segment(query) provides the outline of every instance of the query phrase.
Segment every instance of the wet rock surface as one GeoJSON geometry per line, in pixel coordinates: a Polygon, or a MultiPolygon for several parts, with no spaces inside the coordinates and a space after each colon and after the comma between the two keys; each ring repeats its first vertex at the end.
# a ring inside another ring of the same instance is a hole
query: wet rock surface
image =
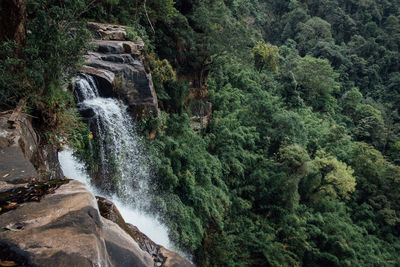
{"type": "Polygon", "coordinates": [[[124,26],[96,23],[89,23],[89,28],[93,33],[95,39],[91,41],[94,49],[87,54],[85,64],[81,71],[86,74],[93,76],[97,83],[101,96],[106,97],[117,97],[123,100],[129,107],[130,112],[136,117],[142,118],[154,115],[157,116],[159,112],[157,99],[150,72],[146,70],[143,52],[144,43],[140,40],[134,41],[130,41],[126,40],[126,30],[124,26]]]}
{"type": "Polygon", "coordinates": [[[5,147],[0,149],[0,180],[9,183],[18,183],[27,182],[38,177],[38,173],[30,161],[26,159],[20,148],[16,146],[12,146],[10,147],[5,147]]]}
{"type": "Polygon", "coordinates": [[[149,254],[152,258],[154,262],[154,266],[177,267],[190,267],[195,266],[187,260],[182,257],[178,254],[163,247],[157,244],[144,234],[135,226],[131,224],[125,222],[123,218],[114,203],[109,200],[105,198],[96,196],[100,212],[103,217],[112,221],[117,224],[128,234],[136,241],[141,249],[149,254]]]}

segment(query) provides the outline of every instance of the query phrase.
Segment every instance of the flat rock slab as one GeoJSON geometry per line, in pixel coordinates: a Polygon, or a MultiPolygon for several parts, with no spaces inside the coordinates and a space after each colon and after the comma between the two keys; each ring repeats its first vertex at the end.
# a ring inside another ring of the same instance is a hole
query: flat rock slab
{"type": "Polygon", "coordinates": [[[15,146],[11,146],[9,147],[5,147],[0,149],[0,181],[11,182],[11,183],[26,182],[34,178],[38,178],[38,174],[35,169],[31,162],[27,159],[19,147],[15,146]]]}
{"type": "Polygon", "coordinates": [[[90,43],[97,47],[97,52],[108,54],[106,53],[117,54],[126,53],[139,55],[145,44],[141,41],[131,42],[133,41],[122,41],[102,40],[94,40],[90,43]]]}
{"type": "Polygon", "coordinates": [[[118,25],[106,24],[93,22],[89,22],[88,24],[88,28],[95,34],[95,37],[100,39],[107,40],[125,40],[126,38],[126,29],[124,26],[118,25]]]}

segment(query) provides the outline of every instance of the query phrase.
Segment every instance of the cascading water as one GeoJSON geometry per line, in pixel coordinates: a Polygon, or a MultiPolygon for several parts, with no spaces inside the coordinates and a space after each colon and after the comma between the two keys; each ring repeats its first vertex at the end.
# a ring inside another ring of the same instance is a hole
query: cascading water
{"type": "Polygon", "coordinates": [[[143,209],[147,203],[149,171],[148,161],[140,139],[136,134],[136,130],[131,118],[127,111],[127,107],[115,99],[111,98],[104,98],[99,96],[99,91],[92,76],[79,77],[77,81],[76,99],[81,110],[89,110],[91,114],[95,114],[88,120],[91,130],[95,133],[98,150],[96,154],[99,156],[99,168],[98,173],[102,180],[101,185],[102,189],[109,192],[114,191],[124,199],[135,202],[135,206],[141,205],[143,209]]]}
{"type": "Polygon", "coordinates": [[[84,164],[80,162],[77,158],[73,156],[73,151],[67,148],[59,153],[59,160],[65,176],[79,181],[85,184],[93,194],[110,199],[118,208],[121,214],[127,223],[130,223],[136,226],[144,233],[155,242],[167,248],[167,249],[176,250],[168,237],[168,232],[166,227],[160,223],[158,219],[153,215],[147,213],[140,209],[130,205],[127,202],[116,195],[106,195],[100,190],[91,184],[90,178],[85,169],[84,164]]]}
{"type": "Polygon", "coordinates": [[[109,198],[116,204],[126,221],[136,226],[154,241],[167,248],[173,249],[171,242],[169,241],[166,227],[159,223],[158,218],[145,212],[149,207],[150,198],[148,184],[149,176],[149,162],[141,143],[140,137],[136,136],[136,129],[127,111],[127,107],[115,99],[101,97],[95,81],[92,76],[80,76],[76,82],[75,96],[81,112],[89,114],[88,123],[95,136],[98,159],[98,172],[103,181],[98,187],[93,186],[88,174],[84,171],[84,165],[75,158],[72,151],[67,149],[59,153],[59,158],[64,174],[68,177],[84,182],[94,194],[109,198]],[[113,181],[103,182],[110,178],[113,181]]]}

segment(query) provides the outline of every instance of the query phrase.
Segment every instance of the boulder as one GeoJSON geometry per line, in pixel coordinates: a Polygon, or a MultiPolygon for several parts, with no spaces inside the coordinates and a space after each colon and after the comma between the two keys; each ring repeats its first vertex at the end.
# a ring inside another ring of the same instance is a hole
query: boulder
{"type": "Polygon", "coordinates": [[[176,267],[191,267],[195,266],[192,263],[185,259],[175,252],[169,250],[160,245],[157,244],[144,234],[135,226],[131,224],[125,222],[119,211],[112,201],[102,197],[96,196],[100,212],[103,217],[119,225],[126,233],[130,235],[133,240],[137,243],[141,249],[149,254],[152,258],[155,266],[176,267]]]}
{"type": "Polygon", "coordinates": [[[136,56],[140,55],[144,45],[142,41],[123,41],[103,40],[94,40],[90,43],[94,46],[94,51],[97,52],[105,54],[120,54],[124,53],[136,55],[136,56]]]}
{"type": "Polygon", "coordinates": [[[0,139],[4,140],[0,142],[0,147],[3,148],[9,146],[13,146],[20,147],[22,152],[27,159],[31,161],[35,153],[39,146],[39,139],[37,134],[33,128],[30,117],[23,113],[18,117],[18,118],[16,123],[11,126],[8,122],[13,112],[8,112],[0,115],[0,139]]]}
{"type": "Polygon", "coordinates": [[[19,265],[38,266],[153,266],[153,262],[149,254],[141,250],[136,242],[116,224],[100,216],[95,197],[83,184],[77,181],[72,180],[68,183],[60,186],[53,194],[49,194],[43,197],[40,202],[29,202],[21,204],[17,209],[9,211],[0,216],[0,224],[3,230],[0,234],[0,261],[13,261],[19,265]]]}
{"type": "Polygon", "coordinates": [[[28,182],[34,179],[38,178],[38,174],[32,163],[26,159],[20,147],[16,146],[8,146],[0,149],[0,180],[9,183],[23,183],[28,182]]]}

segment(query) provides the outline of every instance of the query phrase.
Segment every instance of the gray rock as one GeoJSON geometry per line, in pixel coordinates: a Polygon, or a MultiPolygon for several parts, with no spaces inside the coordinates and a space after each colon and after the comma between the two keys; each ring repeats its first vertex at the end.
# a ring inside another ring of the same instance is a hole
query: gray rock
{"type": "Polygon", "coordinates": [[[125,40],[126,38],[126,29],[124,26],[118,25],[105,24],[93,22],[89,22],[88,24],[88,28],[92,31],[95,37],[95,38],[99,39],[108,40],[125,40]]]}
{"type": "Polygon", "coordinates": [[[10,183],[18,183],[27,182],[38,177],[38,174],[30,161],[26,159],[19,146],[11,146],[0,149],[0,180],[10,183]]]}
{"type": "Polygon", "coordinates": [[[82,72],[93,76],[96,80],[101,96],[110,97],[111,91],[113,97],[117,97],[123,100],[129,107],[129,111],[136,117],[141,118],[159,114],[157,98],[153,84],[151,75],[145,67],[145,62],[143,54],[144,42],[140,40],[134,42],[123,40],[126,38],[118,37],[118,38],[111,34],[114,30],[116,32],[125,31],[125,28],[119,25],[114,25],[94,23],[89,23],[89,27],[94,32],[95,39],[91,43],[95,46],[94,51],[87,52],[85,65],[81,70],[82,72]]]}
{"type": "Polygon", "coordinates": [[[190,262],[182,257],[178,254],[163,247],[157,244],[144,234],[135,226],[125,222],[118,209],[113,202],[105,198],[96,196],[96,198],[99,206],[100,214],[105,218],[115,223],[128,234],[138,244],[141,249],[149,254],[152,258],[155,266],[176,267],[193,267],[194,265],[190,262]]]}
{"type": "Polygon", "coordinates": [[[7,121],[11,114],[5,114],[0,117],[0,180],[14,183],[27,182],[33,179],[38,180],[45,179],[55,179],[63,177],[62,171],[59,165],[58,158],[57,149],[55,145],[47,144],[46,145],[40,144],[38,136],[32,125],[30,120],[27,115],[22,113],[17,122],[14,124],[12,129],[9,128],[7,121]]]}
{"type": "Polygon", "coordinates": [[[113,86],[115,79],[115,74],[112,72],[105,69],[98,68],[94,68],[89,66],[85,66],[82,68],[82,72],[83,72],[92,76],[93,76],[97,84],[101,89],[102,87],[101,93],[103,97],[111,97],[113,93],[113,86]]]}
{"type": "Polygon", "coordinates": [[[0,233],[0,246],[2,253],[6,252],[15,258],[9,259],[31,266],[153,266],[153,262],[150,256],[139,248],[136,242],[116,224],[100,216],[95,197],[82,183],[72,180],[67,184],[63,185],[53,194],[46,195],[40,202],[30,202],[22,204],[16,209],[0,215],[0,226],[9,229],[20,229],[16,231],[4,231],[0,233]]]}

